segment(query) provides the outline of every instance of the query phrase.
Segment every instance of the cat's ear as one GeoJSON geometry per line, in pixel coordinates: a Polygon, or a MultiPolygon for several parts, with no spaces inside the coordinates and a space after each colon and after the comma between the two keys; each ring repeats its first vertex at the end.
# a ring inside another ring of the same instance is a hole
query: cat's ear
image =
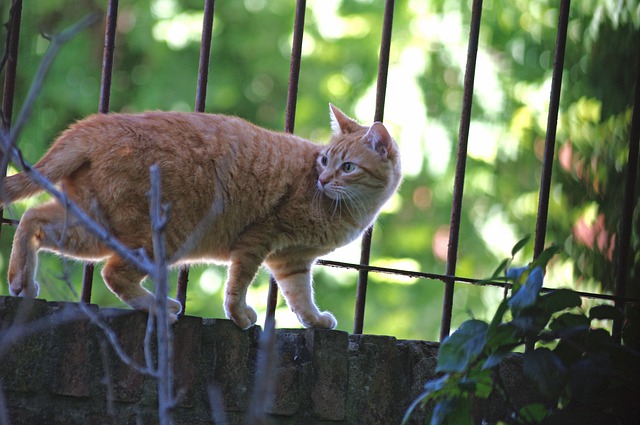
{"type": "Polygon", "coordinates": [[[380,122],[375,122],[369,129],[365,136],[365,140],[369,143],[370,147],[384,158],[389,158],[393,148],[393,143],[391,135],[388,132],[385,126],[380,122]]]}
{"type": "Polygon", "coordinates": [[[350,133],[354,132],[361,129],[363,127],[354,120],[350,118],[346,115],[339,109],[330,103],[329,105],[330,109],[331,125],[332,131],[334,135],[338,135],[350,133]]]}

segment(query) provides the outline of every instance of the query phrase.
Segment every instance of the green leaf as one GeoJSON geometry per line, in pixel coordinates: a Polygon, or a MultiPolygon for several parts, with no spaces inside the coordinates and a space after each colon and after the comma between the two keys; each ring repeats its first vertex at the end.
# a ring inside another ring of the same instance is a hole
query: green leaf
{"type": "Polygon", "coordinates": [[[548,416],[549,412],[546,407],[542,404],[538,403],[534,403],[523,406],[518,413],[518,415],[524,423],[539,423],[548,416]]]}
{"type": "Polygon", "coordinates": [[[486,342],[487,323],[479,320],[469,320],[462,323],[460,327],[441,344],[438,355],[438,363],[436,368],[436,372],[461,372],[467,369],[484,349],[486,342]]]}
{"type": "Polygon", "coordinates": [[[472,425],[473,423],[471,415],[471,402],[470,398],[448,398],[436,404],[433,411],[430,424],[435,425],[453,424],[458,425],[472,425]]]}
{"type": "Polygon", "coordinates": [[[542,393],[555,399],[561,392],[566,381],[567,371],[558,357],[548,348],[542,347],[525,353],[523,361],[523,371],[538,387],[542,393]]]}
{"type": "Polygon", "coordinates": [[[506,298],[501,301],[489,325],[487,332],[487,338],[491,339],[502,323],[503,318],[505,314],[509,307],[509,300],[506,298]]]}
{"type": "Polygon", "coordinates": [[[546,249],[532,262],[531,267],[540,267],[545,269],[550,260],[556,255],[563,251],[561,247],[556,245],[552,245],[552,246],[546,249]]]}
{"type": "Polygon", "coordinates": [[[506,273],[506,269],[509,264],[511,260],[510,258],[505,258],[499,265],[492,274],[490,278],[486,280],[488,281],[492,281],[502,276],[506,273]]]}
{"type": "Polygon", "coordinates": [[[516,255],[529,241],[531,237],[531,235],[526,235],[526,236],[516,243],[512,249],[511,253],[512,257],[516,255]]]}
{"type": "Polygon", "coordinates": [[[521,345],[520,343],[517,344],[507,345],[500,347],[495,351],[491,353],[485,362],[482,367],[483,370],[489,370],[499,365],[508,355],[512,353],[515,348],[521,345]]]}
{"type": "Polygon", "coordinates": [[[558,289],[551,292],[541,295],[539,301],[540,307],[550,314],[552,314],[566,309],[578,307],[582,304],[581,298],[575,291],[567,289],[558,289]]]}
{"type": "Polygon", "coordinates": [[[553,319],[549,326],[551,330],[559,332],[569,330],[576,331],[580,329],[588,330],[590,322],[588,318],[581,314],[565,313],[553,319]]]}
{"type": "Polygon", "coordinates": [[[622,311],[618,308],[614,306],[610,305],[600,305],[592,307],[589,311],[589,320],[624,320],[624,315],[622,311]]]}
{"type": "Polygon", "coordinates": [[[542,269],[539,267],[534,267],[529,273],[525,285],[520,288],[509,300],[509,305],[514,313],[515,316],[524,309],[533,305],[536,301],[541,288],[542,288],[544,275],[542,269]]]}
{"type": "Polygon", "coordinates": [[[479,398],[484,399],[488,398],[491,394],[493,390],[493,375],[491,370],[479,370],[476,368],[469,374],[469,379],[475,381],[475,396],[479,398]]]}

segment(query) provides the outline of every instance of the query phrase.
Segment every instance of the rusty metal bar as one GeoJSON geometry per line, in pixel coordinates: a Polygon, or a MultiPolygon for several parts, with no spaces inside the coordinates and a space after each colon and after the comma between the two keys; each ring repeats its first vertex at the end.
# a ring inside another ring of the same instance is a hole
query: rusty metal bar
{"type": "Polygon", "coordinates": [[[541,179],[534,247],[534,258],[538,257],[544,249],[548,216],[548,210],[553,162],[554,156],[558,115],[562,81],[569,16],[570,4],[570,0],[562,0],[560,6],[560,10],[558,22],[558,30],[556,38],[556,46],[554,60],[547,127],[543,164],[543,169],[541,179]]]}
{"type": "MultiPolygon", "coordinates": [[[[285,112],[285,132],[292,134],[294,130],[299,78],[301,62],[301,57],[306,7],[306,0],[297,0],[294,22],[294,26],[289,78],[287,100],[285,112]]],[[[275,310],[277,305],[278,289],[275,279],[271,276],[269,282],[269,287],[265,325],[265,329],[270,320],[274,320],[275,316],[275,310]]]]}
{"type": "MultiPolygon", "coordinates": [[[[630,131],[628,160],[621,223],[617,238],[618,238],[617,256],[616,263],[615,294],[618,298],[614,304],[624,312],[626,291],[629,272],[629,264],[631,237],[633,226],[634,205],[637,200],[636,181],[638,173],[638,161],[640,138],[640,66],[638,66],[632,118],[630,131]]],[[[613,324],[613,329],[612,334],[615,341],[620,342],[622,330],[622,320],[615,320],[613,324]]]]}
{"type": "MultiPolygon", "coordinates": [[[[385,6],[380,47],[376,92],[376,107],[374,115],[374,121],[382,122],[384,117],[384,110],[389,62],[394,11],[395,5],[395,0],[387,0],[385,6]]],[[[365,267],[359,270],[356,292],[354,319],[354,334],[363,334],[366,294],[368,283],[368,271],[365,267]]],[[[360,264],[364,265],[368,265],[370,261],[371,244],[373,233],[373,225],[363,233],[361,244],[361,251],[360,264]]]]}
{"type": "Polygon", "coordinates": [[[21,22],[22,0],[16,0],[12,3],[8,23],[8,31],[6,47],[5,77],[4,80],[2,106],[2,127],[4,131],[10,129],[13,114],[13,110],[18,57],[18,52],[21,22]]]}
{"type": "MultiPolygon", "coordinates": [[[[194,112],[204,112],[205,109],[210,58],[215,0],[206,0],[204,6],[203,22],[199,60],[195,103],[194,112]]],[[[186,297],[188,284],[189,270],[189,266],[182,266],[179,270],[176,291],[176,298],[182,306],[182,310],[180,314],[184,315],[186,311],[186,297]]]]}
{"type": "MultiPolygon", "coordinates": [[[[8,31],[5,56],[3,59],[6,67],[3,89],[1,126],[4,131],[8,131],[11,126],[12,121],[18,58],[18,52],[21,22],[22,0],[15,0],[11,5],[8,23],[8,31]]],[[[8,161],[4,161],[1,172],[2,176],[6,176],[8,161]]],[[[10,222],[3,219],[3,209],[0,209],[0,219],[3,224],[10,222]]],[[[0,235],[2,230],[2,225],[0,225],[0,235]]]]}
{"type": "MultiPolygon", "coordinates": [[[[457,258],[465,174],[466,170],[467,150],[472,108],[476,65],[482,9],[482,0],[473,0],[466,67],[465,71],[463,100],[459,131],[457,157],[454,182],[448,249],[445,275],[455,276],[457,258]]],[[[443,307],[440,334],[440,342],[450,334],[455,280],[451,279],[446,282],[443,300],[443,307]]]]}
{"type": "MultiPolygon", "coordinates": [[[[99,113],[109,113],[113,65],[118,7],[118,0],[109,0],[106,22],[102,69],[99,105],[99,113]]],[[[90,303],[93,283],[93,277],[95,266],[92,262],[84,265],[82,285],[81,298],[82,303],[90,303]]]]}

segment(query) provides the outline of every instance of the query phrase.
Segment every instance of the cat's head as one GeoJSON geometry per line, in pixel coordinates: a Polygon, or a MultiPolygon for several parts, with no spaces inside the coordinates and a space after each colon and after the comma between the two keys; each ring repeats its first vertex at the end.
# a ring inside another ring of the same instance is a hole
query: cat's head
{"type": "Polygon", "coordinates": [[[321,192],[332,200],[351,203],[356,207],[381,206],[396,190],[401,180],[400,154],[398,146],[382,123],[376,122],[370,126],[362,126],[334,106],[330,104],[331,124],[333,135],[330,142],[319,154],[316,167],[319,175],[317,185],[321,192]]]}

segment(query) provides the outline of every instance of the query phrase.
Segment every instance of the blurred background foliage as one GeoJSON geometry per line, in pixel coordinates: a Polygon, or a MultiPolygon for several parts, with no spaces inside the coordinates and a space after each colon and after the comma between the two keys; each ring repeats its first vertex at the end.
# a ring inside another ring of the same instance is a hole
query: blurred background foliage
{"type": "MultiPolygon", "coordinates": [[[[612,291],[616,233],[620,221],[633,89],[640,64],[640,9],[639,0],[583,0],[572,4],[566,55],[547,241],[563,246],[567,254],[552,262],[548,285],[608,292],[612,291]]],[[[457,271],[458,276],[484,278],[491,273],[521,237],[534,231],[558,15],[557,0],[484,1],[457,271]]],[[[396,2],[385,120],[402,147],[405,179],[399,194],[385,207],[374,232],[372,264],[444,274],[456,148],[471,2],[407,0],[396,2]]],[[[308,0],[295,131],[301,137],[323,142],[329,137],[328,102],[332,102],[362,122],[369,123],[373,117],[378,54],[384,1],[366,0],[308,0]]],[[[241,116],[260,125],[277,130],[283,129],[295,2],[291,0],[216,1],[207,111],[241,116]]],[[[193,110],[202,16],[201,0],[120,0],[111,111],[193,110]]],[[[56,59],[20,144],[26,158],[35,163],[58,132],[74,121],[97,111],[105,19],[67,44],[56,59]]],[[[437,339],[443,290],[441,282],[371,274],[364,331],[412,339],[437,339]]],[[[49,44],[40,33],[57,33],[90,12],[105,13],[107,0],[25,2],[21,30],[16,111],[49,44]]],[[[340,329],[352,331],[356,271],[316,267],[316,296],[321,307],[336,313],[340,329]]],[[[191,269],[186,313],[208,317],[222,317],[222,287],[226,273],[223,267],[201,265],[191,269]]],[[[41,297],[51,300],[75,300],[80,289],[82,265],[41,253],[39,277],[41,297]],[[73,287],[63,282],[69,276],[73,287]]],[[[502,296],[502,290],[456,285],[453,327],[473,316],[486,319],[502,296]]],[[[636,208],[629,295],[640,296],[640,241],[636,208]]],[[[4,226],[0,246],[0,294],[7,294],[6,269],[14,229],[4,226]]],[[[261,272],[248,297],[264,321],[268,276],[261,272]]],[[[92,301],[103,306],[123,306],[101,283],[97,268],[92,301]]],[[[359,247],[355,244],[333,253],[329,258],[358,263],[359,247]]],[[[279,326],[300,326],[281,300],[276,316],[279,326]]],[[[4,215],[15,218],[40,198],[14,204],[4,215]]],[[[528,263],[533,251],[530,245],[515,261],[528,263]]],[[[8,18],[8,2],[1,2],[3,23],[8,18]]]]}

